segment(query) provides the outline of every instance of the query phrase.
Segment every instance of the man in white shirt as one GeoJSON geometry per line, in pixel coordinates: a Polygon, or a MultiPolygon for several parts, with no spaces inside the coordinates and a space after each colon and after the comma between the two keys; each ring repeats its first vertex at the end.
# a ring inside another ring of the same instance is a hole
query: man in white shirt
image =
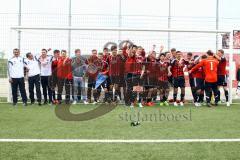
{"type": "Polygon", "coordinates": [[[41,106],[41,97],[40,80],[40,69],[39,62],[31,53],[27,53],[26,55],[27,59],[24,60],[25,66],[27,69],[28,76],[29,90],[29,94],[31,102],[31,104],[33,104],[35,103],[34,92],[34,87],[36,87],[36,92],[38,105],[41,106]]]}
{"type": "Polygon", "coordinates": [[[38,60],[40,64],[40,68],[41,82],[43,92],[44,100],[44,104],[48,104],[48,103],[52,104],[52,91],[49,83],[50,81],[50,77],[52,74],[52,64],[53,56],[47,55],[48,50],[44,49],[42,49],[41,54],[41,56],[37,57],[38,60]],[[50,98],[48,99],[47,100],[47,95],[50,98]]]}
{"type": "Polygon", "coordinates": [[[10,59],[8,61],[8,65],[9,81],[11,84],[12,92],[13,106],[16,106],[18,99],[18,88],[19,88],[22,99],[23,105],[26,106],[27,106],[27,99],[25,87],[24,76],[24,59],[20,56],[20,52],[19,49],[14,49],[13,52],[14,56],[10,59]]]}

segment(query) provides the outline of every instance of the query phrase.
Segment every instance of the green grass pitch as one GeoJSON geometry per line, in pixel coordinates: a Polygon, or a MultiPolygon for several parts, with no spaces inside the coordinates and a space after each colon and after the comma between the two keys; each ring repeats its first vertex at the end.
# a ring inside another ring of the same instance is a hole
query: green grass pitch
{"type": "MultiPolygon", "coordinates": [[[[157,106],[153,107],[146,107],[141,110],[141,125],[137,127],[130,127],[131,110],[120,105],[111,112],[101,117],[88,121],[81,122],[77,121],[73,122],[63,121],[57,118],[54,111],[54,106],[44,106],[40,107],[36,105],[32,106],[24,107],[20,104],[14,109],[10,104],[0,104],[0,139],[10,138],[25,139],[207,139],[240,138],[240,106],[236,105],[229,107],[221,106],[214,108],[209,108],[205,107],[197,108],[190,105],[183,107],[161,107],[157,106]]],[[[236,160],[240,159],[240,142],[228,142],[174,143],[48,143],[14,142],[0,142],[0,160],[11,160],[22,159],[27,160],[38,159],[45,160],[49,159],[53,160],[75,160],[84,159],[95,160],[99,159],[114,160],[130,159],[145,160],[145,159],[154,160],[176,159],[181,160],[208,160],[212,159],[225,160],[227,159],[236,160]]],[[[89,105],[75,105],[70,108],[73,113],[85,112],[93,109],[97,106],[89,105]]],[[[138,108],[134,110],[138,113],[138,108]]]]}

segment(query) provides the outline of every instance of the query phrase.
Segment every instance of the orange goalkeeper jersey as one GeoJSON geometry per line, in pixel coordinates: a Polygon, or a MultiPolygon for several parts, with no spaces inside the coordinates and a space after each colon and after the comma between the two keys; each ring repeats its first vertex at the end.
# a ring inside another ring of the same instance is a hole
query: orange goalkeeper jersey
{"type": "Polygon", "coordinates": [[[198,68],[203,67],[205,75],[205,81],[211,83],[217,82],[217,77],[219,76],[217,76],[219,61],[213,57],[211,56],[212,57],[208,57],[208,58],[203,60],[198,64],[194,67],[193,67],[191,71],[193,72],[197,70],[198,68]]]}

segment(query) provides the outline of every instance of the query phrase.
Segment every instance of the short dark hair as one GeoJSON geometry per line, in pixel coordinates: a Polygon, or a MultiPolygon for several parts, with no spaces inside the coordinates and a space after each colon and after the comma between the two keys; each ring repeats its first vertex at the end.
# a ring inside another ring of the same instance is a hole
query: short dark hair
{"type": "Polygon", "coordinates": [[[165,58],[166,54],[165,53],[161,53],[159,56],[159,57],[164,56],[165,58]]]}
{"type": "Polygon", "coordinates": [[[19,49],[18,48],[14,48],[13,51],[14,53],[15,51],[19,52],[19,49]]]}
{"type": "Polygon", "coordinates": [[[205,59],[208,57],[206,55],[201,55],[203,56],[200,58],[205,59]]]}
{"type": "Polygon", "coordinates": [[[138,48],[137,45],[132,45],[132,48],[138,48]]]}
{"type": "Polygon", "coordinates": [[[28,58],[30,56],[31,52],[27,52],[29,53],[26,53],[26,57],[28,58]]]}
{"type": "Polygon", "coordinates": [[[175,52],[176,50],[176,48],[172,48],[171,51],[171,52],[175,52]]]}
{"type": "Polygon", "coordinates": [[[113,45],[112,47],[111,45],[111,51],[113,51],[113,50],[117,49],[117,46],[113,45]]]}
{"type": "Polygon", "coordinates": [[[63,50],[60,51],[63,52],[67,53],[67,51],[63,49],[63,50]]]}
{"type": "Polygon", "coordinates": [[[176,53],[181,53],[181,51],[176,51],[176,53]]]}
{"type": "Polygon", "coordinates": [[[60,53],[60,50],[54,50],[53,52],[54,54],[59,53],[60,53]]]}
{"type": "Polygon", "coordinates": [[[220,49],[218,51],[222,53],[223,54],[224,54],[224,50],[220,49]]]}
{"type": "Polygon", "coordinates": [[[47,49],[43,48],[42,51],[48,52],[47,49]]]}
{"type": "Polygon", "coordinates": [[[194,60],[200,57],[197,55],[195,55],[194,58],[194,60]]]}
{"type": "Polygon", "coordinates": [[[99,52],[98,55],[102,56],[104,54],[101,52],[99,52]]]}
{"type": "Polygon", "coordinates": [[[192,52],[188,52],[187,55],[189,56],[193,56],[193,53],[192,52]]]}
{"type": "Polygon", "coordinates": [[[82,50],[78,49],[75,49],[75,53],[80,52],[82,50]]]}
{"type": "Polygon", "coordinates": [[[210,50],[208,50],[207,53],[208,56],[213,56],[215,54],[210,50]]]}
{"type": "Polygon", "coordinates": [[[110,50],[106,47],[102,49],[104,50],[102,51],[107,50],[107,51],[110,50]]]}
{"type": "Polygon", "coordinates": [[[96,49],[93,49],[92,52],[97,51],[96,49]]]}

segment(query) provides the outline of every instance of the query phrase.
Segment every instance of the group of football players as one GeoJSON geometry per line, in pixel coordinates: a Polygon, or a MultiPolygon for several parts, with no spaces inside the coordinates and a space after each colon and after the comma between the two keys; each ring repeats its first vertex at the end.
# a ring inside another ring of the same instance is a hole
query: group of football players
{"type": "Polygon", "coordinates": [[[212,107],[220,102],[220,87],[223,87],[226,99],[227,106],[229,106],[227,82],[227,73],[226,69],[227,61],[222,50],[218,50],[216,54],[210,50],[200,55],[194,55],[192,52],[184,53],[173,48],[169,51],[163,53],[164,47],[160,46],[160,52],[158,53],[153,49],[147,53],[143,47],[126,43],[121,49],[116,46],[111,46],[111,48],[104,48],[102,53],[94,49],[89,57],[81,55],[81,49],[76,49],[73,57],[68,56],[67,50],[55,50],[50,54],[51,50],[42,49],[40,55],[34,55],[31,53],[27,53],[25,58],[21,57],[19,49],[13,49],[13,56],[8,62],[9,74],[9,78],[12,88],[12,97],[14,107],[17,103],[18,87],[24,104],[27,105],[27,95],[25,89],[25,77],[28,76],[29,92],[29,96],[31,104],[35,104],[35,98],[34,87],[36,94],[38,105],[47,104],[58,104],[63,103],[62,95],[65,94],[65,103],[70,104],[76,104],[82,100],[85,104],[93,103],[94,104],[98,103],[102,100],[105,103],[117,103],[121,101],[127,106],[132,107],[136,105],[140,107],[147,106],[154,106],[157,101],[160,101],[160,106],[169,105],[169,92],[173,87],[173,99],[171,100],[174,106],[184,106],[185,100],[186,77],[185,73],[188,71],[189,81],[195,106],[201,106],[206,96],[206,105],[212,107]],[[181,92],[179,93],[180,99],[177,99],[179,87],[181,92]],[[211,101],[214,95],[214,105],[211,101]],[[105,93],[102,98],[102,92],[105,93]]]}

